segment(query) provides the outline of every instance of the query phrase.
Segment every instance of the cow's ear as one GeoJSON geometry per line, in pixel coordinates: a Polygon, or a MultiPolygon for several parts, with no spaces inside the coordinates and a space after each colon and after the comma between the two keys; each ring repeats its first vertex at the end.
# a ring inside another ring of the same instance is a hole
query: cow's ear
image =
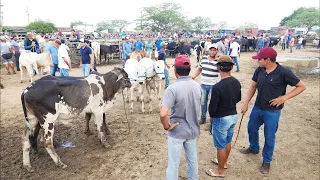
{"type": "Polygon", "coordinates": [[[116,82],[118,82],[121,78],[122,80],[123,76],[121,72],[118,76],[118,78],[116,82]]]}

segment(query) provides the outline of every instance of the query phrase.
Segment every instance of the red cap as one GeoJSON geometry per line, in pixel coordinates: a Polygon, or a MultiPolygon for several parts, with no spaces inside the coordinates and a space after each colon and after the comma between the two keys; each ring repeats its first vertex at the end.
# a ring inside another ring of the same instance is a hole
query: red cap
{"type": "Polygon", "coordinates": [[[178,55],[175,59],[175,61],[174,66],[183,67],[190,67],[191,65],[191,63],[189,57],[185,55],[178,55]]]}
{"type": "Polygon", "coordinates": [[[273,48],[269,47],[264,47],[266,48],[262,48],[259,53],[255,56],[252,56],[253,59],[260,59],[265,58],[263,59],[270,58],[275,58],[277,57],[277,53],[273,48]]]}

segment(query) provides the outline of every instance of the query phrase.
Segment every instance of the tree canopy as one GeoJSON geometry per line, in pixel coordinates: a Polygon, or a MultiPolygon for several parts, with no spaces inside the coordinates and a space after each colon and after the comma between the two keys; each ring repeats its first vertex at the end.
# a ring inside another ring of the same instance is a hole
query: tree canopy
{"type": "Polygon", "coordinates": [[[100,31],[105,30],[113,28],[117,28],[120,32],[124,29],[124,27],[130,24],[130,22],[126,20],[122,19],[113,19],[115,20],[106,21],[102,21],[97,23],[97,29],[95,30],[100,31]]]}
{"type": "Polygon", "coordinates": [[[57,30],[57,28],[56,28],[54,23],[48,21],[38,20],[33,22],[32,22],[28,24],[25,28],[25,29],[37,32],[37,33],[42,32],[47,33],[52,32],[56,32],[57,30]]]}
{"type": "Polygon", "coordinates": [[[76,21],[70,22],[70,28],[73,28],[74,25],[81,25],[86,24],[82,21],[78,21],[80,20],[76,21]]]}
{"type": "Polygon", "coordinates": [[[255,23],[248,21],[246,22],[242,25],[237,28],[238,30],[242,30],[254,28],[259,28],[259,26],[255,23]]]}
{"type": "Polygon", "coordinates": [[[311,29],[311,28],[315,26],[319,26],[319,18],[320,14],[319,12],[319,8],[312,7],[310,8],[301,7],[297,9],[289,16],[283,18],[280,23],[280,25],[284,26],[288,26],[293,28],[304,27],[302,28],[307,28],[307,34],[311,29]]]}
{"type": "Polygon", "coordinates": [[[210,18],[204,18],[200,16],[199,16],[192,18],[190,21],[190,22],[192,25],[194,30],[198,32],[199,32],[204,29],[207,28],[208,28],[213,25],[210,18]]]}

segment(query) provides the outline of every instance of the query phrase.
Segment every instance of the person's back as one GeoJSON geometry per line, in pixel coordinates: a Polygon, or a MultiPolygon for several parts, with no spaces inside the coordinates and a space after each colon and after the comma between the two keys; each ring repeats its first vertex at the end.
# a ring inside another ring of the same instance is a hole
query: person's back
{"type": "Polygon", "coordinates": [[[170,118],[171,124],[179,122],[179,126],[177,126],[169,132],[169,136],[179,139],[192,139],[198,137],[200,134],[200,128],[197,118],[200,111],[201,89],[199,83],[195,82],[191,77],[187,76],[180,76],[175,83],[169,85],[166,91],[169,91],[172,96],[175,100],[175,104],[171,111],[172,111],[170,118]]]}

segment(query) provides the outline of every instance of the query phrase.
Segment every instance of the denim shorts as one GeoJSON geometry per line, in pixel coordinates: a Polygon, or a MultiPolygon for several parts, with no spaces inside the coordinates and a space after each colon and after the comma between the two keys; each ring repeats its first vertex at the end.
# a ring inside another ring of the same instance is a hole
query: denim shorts
{"type": "Polygon", "coordinates": [[[231,115],[219,118],[212,118],[212,131],[214,146],[218,149],[225,149],[226,145],[230,143],[231,143],[234,131],[234,128],[236,124],[238,119],[238,115],[236,113],[235,115],[231,115]]]}

